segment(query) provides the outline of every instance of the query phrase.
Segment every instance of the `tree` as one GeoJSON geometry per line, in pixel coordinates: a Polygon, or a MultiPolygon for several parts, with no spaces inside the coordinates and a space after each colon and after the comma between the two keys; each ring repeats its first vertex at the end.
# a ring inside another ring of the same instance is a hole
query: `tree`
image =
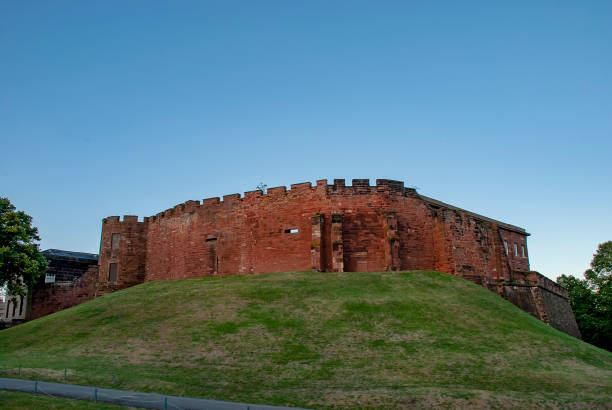
{"type": "Polygon", "coordinates": [[[40,240],[37,228],[31,226],[32,218],[22,211],[17,211],[7,198],[0,197],[0,288],[7,287],[8,295],[24,295],[25,289],[31,287],[39,276],[43,274],[48,266],[46,259],[39,251],[38,245],[34,242],[40,240]]]}
{"type": "Polygon", "coordinates": [[[563,275],[557,279],[557,282],[568,290],[570,300],[576,319],[584,340],[599,347],[612,351],[612,240],[599,245],[591,263],[591,269],[585,271],[583,280],[570,276],[563,275]]]}

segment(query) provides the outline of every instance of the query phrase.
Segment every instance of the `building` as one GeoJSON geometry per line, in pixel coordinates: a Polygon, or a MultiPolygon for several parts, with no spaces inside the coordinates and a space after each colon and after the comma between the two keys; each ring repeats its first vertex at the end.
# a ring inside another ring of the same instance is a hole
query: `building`
{"type": "Polygon", "coordinates": [[[6,289],[3,289],[0,295],[0,329],[16,324],[24,322],[27,318],[27,303],[28,293],[26,292],[24,296],[19,295],[13,296],[6,293],[6,289]]]}
{"type": "Polygon", "coordinates": [[[0,304],[0,320],[11,323],[37,318],[78,304],[104,294],[148,281],[179,278],[301,270],[328,272],[364,272],[410,270],[436,270],[462,277],[487,288],[553,327],[579,338],[580,334],[565,289],[542,275],[529,269],[528,234],[523,228],[488,218],[418,194],[415,189],[404,187],[403,182],[383,179],[370,186],[369,180],[355,179],[349,187],[341,178],[330,184],[320,179],[314,187],[309,183],[293,184],[290,190],[279,187],[207,199],[189,201],[140,221],[137,216],[113,216],[102,219],[100,255],[51,249],[43,252],[51,265],[27,298],[8,299],[0,304]]]}
{"type": "Polygon", "coordinates": [[[99,263],[99,272],[95,295],[103,294],[147,281],[178,278],[300,270],[365,272],[421,269],[438,270],[459,276],[486,287],[547,323],[576,337],[580,336],[565,289],[536,272],[529,271],[528,233],[522,228],[485,217],[418,194],[415,189],[404,187],[404,182],[381,179],[372,187],[367,179],[355,179],[349,187],[341,178],[330,184],[320,179],[313,187],[311,183],[294,184],[289,191],[284,187],[269,188],[265,193],[259,190],[213,198],[189,201],[140,221],[137,216],[113,216],[103,219],[99,263]]]}
{"type": "Polygon", "coordinates": [[[23,296],[12,297],[7,294],[3,301],[0,297],[0,327],[14,325],[59,311],[94,298],[98,271],[98,255],[94,254],[53,249],[49,249],[42,252],[49,264],[47,271],[38,280],[32,289],[23,296]]]}
{"type": "Polygon", "coordinates": [[[98,255],[89,253],[77,252],[54,249],[49,249],[42,252],[49,262],[49,266],[46,272],[36,283],[32,291],[31,302],[28,319],[34,319],[65,309],[92,299],[96,296],[95,291],[98,275],[98,255]]]}

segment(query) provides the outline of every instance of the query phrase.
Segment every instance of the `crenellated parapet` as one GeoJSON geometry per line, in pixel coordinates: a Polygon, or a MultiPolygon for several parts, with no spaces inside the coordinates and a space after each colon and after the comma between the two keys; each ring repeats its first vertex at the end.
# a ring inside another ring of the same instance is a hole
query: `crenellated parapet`
{"type": "Polygon", "coordinates": [[[423,269],[444,271],[482,285],[504,297],[544,321],[573,334],[570,316],[564,315],[568,308],[565,290],[538,274],[530,271],[526,240],[529,234],[522,228],[495,220],[421,195],[401,181],[386,179],[353,179],[349,185],[344,179],[320,179],[314,183],[306,182],[197,200],[189,200],[139,221],[137,216],[111,216],[103,220],[100,252],[98,294],[112,291],[146,281],[163,279],[300,270],[350,272],[423,269]],[[555,322],[561,316],[565,322],[555,322]]]}
{"type": "MultiPolygon", "coordinates": [[[[246,191],[242,195],[238,193],[230,194],[219,197],[206,198],[202,200],[190,200],[149,217],[144,217],[144,223],[154,223],[161,219],[174,217],[193,212],[213,213],[221,209],[227,210],[234,207],[238,207],[245,203],[251,203],[259,201],[265,201],[319,194],[326,196],[345,195],[349,196],[356,195],[373,195],[419,197],[415,189],[403,187],[405,182],[386,179],[377,179],[375,185],[370,185],[370,179],[352,179],[352,185],[346,185],[344,179],[334,179],[333,184],[329,184],[327,179],[316,180],[314,185],[310,182],[292,184],[288,190],[286,186],[281,186],[268,188],[265,192],[261,190],[246,191]]],[[[113,221],[118,220],[116,215],[103,219],[113,221]]],[[[127,218],[136,218],[131,216],[127,218]]]]}
{"type": "Polygon", "coordinates": [[[370,185],[370,179],[353,179],[351,185],[346,185],[345,179],[334,179],[333,184],[328,186],[329,193],[333,194],[352,195],[384,194],[398,196],[416,196],[416,190],[413,188],[406,188],[403,181],[392,180],[388,179],[377,179],[375,185],[370,185]]]}
{"type": "Polygon", "coordinates": [[[124,214],[123,219],[116,215],[102,219],[102,227],[100,251],[98,264],[99,268],[98,281],[99,293],[104,293],[137,284],[143,282],[145,277],[146,235],[146,229],[147,221],[139,221],[137,216],[124,214]]]}
{"type": "MultiPolygon", "coordinates": [[[[493,220],[420,195],[401,181],[378,178],[372,186],[370,179],[353,179],[349,186],[344,179],[334,179],[331,185],[326,178],[313,183],[305,182],[269,188],[265,191],[256,190],[197,200],[189,200],[139,221],[137,216],[111,216],[103,220],[100,271],[101,282],[121,282],[122,278],[130,283],[146,280],[146,271],[161,266],[176,270],[178,277],[185,271],[194,276],[200,270],[192,260],[206,260],[207,256],[188,250],[200,242],[215,239],[226,249],[227,244],[238,240],[249,241],[241,245],[239,257],[218,251],[220,271],[230,269],[227,260],[240,260],[237,272],[253,272],[261,268],[256,256],[246,252],[255,244],[301,238],[301,234],[285,236],[286,232],[321,231],[310,238],[309,244],[318,242],[316,235],[329,239],[315,247],[309,265],[316,269],[348,270],[397,269],[425,266],[421,259],[429,260],[426,267],[445,271],[465,277],[489,276],[498,280],[509,279],[511,269],[528,269],[524,229],[493,220]],[[320,223],[313,225],[306,220],[314,215],[320,215],[320,223]],[[413,233],[419,224],[425,229],[424,236],[413,233]],[[521,258],[511,254],[514,246],[521,250],[521,258]],[[408,222],[406,218],[422,218],[417,222],[408,222]],[[333,218],[345,219],[344,223],[335,223],[333,218]],[[129,267],[130,275],[119,274],[129,267]],[[151,249],[147,248],[147,238],[152,241],[151,249]],[[192,252],[190,257],[179,255],[192,252]],[[131,249],[125,255],[122,249],[131,249]]],[[[268,245],[265,249],[275,249],[276,245],[268,245]]],[[[205,271],[216,270],[209,267],[205,271]]]]}
{"type": "MultiPolygon", "coordinates": [[[[239,235],[246,241],[250,234],[251,242],[241,245],[241,261],[237,272],[256,272],[260,263],[251,261],[258,258],[245,253],[252,245],[274,240],[295,239],[301,235],[284,236],[285,232],[321,230],[321,237],[338,236],[315,248],[310,265],[316,269],[349,270],[396,269],[420,267],[419,259],[428,258],[427,268],[442,270],[468,278],[487,276],[499,280],[510,279],[511,269],[528,269],[524,229],[502,223],[420,195],[401,181],[378,178],[372,186],[370,179],[353,179],[349,186],[344,179],[334,179],[331,185],[326,178],[313,183],[305,182],[269,188],[265,191],[256,190],[197,200],[190,200],[138,221],[137,216],[112,216],[104,219],[101,252],[101,278],[113,283],[115,278],[113,263],[120,267],[133,266],[138,258],[138,273],[131,282],[146,276],[147,267],[167,266],[180,276],[182,271],[197,273],[199,268],[186,261],[186,256],[177,257],[198,242],[218,237],[218,245],[236,241],[239,235]],[[129,260],[120,261],[121,252],[112,250],[112,233],[129,241],[121,247],[130,246],[129,260]],[[417,223],[429,230],[424,236],[415,235],[413,225],[405,218],[423,218],[417,223]],[[320,226],[302,222],[314,214],[322,216],[320,226]],[[339,229],[332,219],[332,214],[347,220],[339,229]],[[146,237],[153,241],[152,248],[165,247],[161,252],[146,248],[146,237]],[[208,232],[202,235],[186,227],[193,225],[208,232]],[[514,245],[522,252],[519,258],[512,255],[514,245]],[[144,250],[136,249],[138,243],[144,243],[144,250]],[[148,255],[153,260],[141,263],[148,255]],[[407,214],[400,209],[414,209],[407,214]],[[145,238],[131,241],[131,237],[145,238]],[[255,228],[244,225],[256,224],[255,228]]],[[[230,256],[219,251],[221,270],[227,269],[230,256]]],[[[208,257],[197,252],[191,257],[201,261],[208,257]]],[[[312,236],[310,243],[318,240],[312,236]]]]}
{"type": "Polygon", "coordinates": [[[552,280],[536,271],[532,271],[514,270],[513,272],[514,276],[511,285],[518,286],[524,285],[527,286],[536,286],[540,288],[563,298],[568,299],[570,298],[566,289],[552,280]]]}
{"type": "Polygon", "coordinates": [[[578,338],[582,338],[570,305],[567,290],[553,281],[536,271],[522,270],[515,270],[513,273],[513,279],[505,282],[503,285],[503,296],[508,300],[520,308],[555,328],[578,338]]]}

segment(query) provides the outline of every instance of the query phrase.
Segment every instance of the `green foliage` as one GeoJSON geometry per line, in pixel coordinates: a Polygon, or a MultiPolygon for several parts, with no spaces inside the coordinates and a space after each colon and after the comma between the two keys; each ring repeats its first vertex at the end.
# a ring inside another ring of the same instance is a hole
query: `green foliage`
{"type": "Polygon", "coordinates": [[[609,279],[612,272],[612,241],[609,241],[599,245],[598,249],[591,263],[592,270],[596,272],[600,275],[605,276],[609,279]]]}
{"type": "Polygon", "coordinates": [[[47,262],[44,256],[39,253],[38,245],[34,242],[40,240],[37,228],[31,226],[32,218],[22,211],[17,211],[7,198],[0,197],[0,287],[7,286],[9,295],[24,295],[24,287],[31,287],[35,281],[47,268],[47,262]]]}
{"type": "Polygon", "coordinates": [[[612,351],[612,240],[599,245],[591,264],[591,268],[585,272],[583,281],[572,276],[563,275],[556,280],[568,290],[570,300],[576,319],[584,340],[602,348],[612,351]]]}

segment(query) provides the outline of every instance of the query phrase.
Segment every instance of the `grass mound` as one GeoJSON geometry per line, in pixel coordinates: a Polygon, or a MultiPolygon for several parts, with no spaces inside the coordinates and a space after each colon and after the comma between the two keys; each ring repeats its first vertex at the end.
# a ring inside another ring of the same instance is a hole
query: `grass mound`
{"type": "Polygon", "coordinates": [[[0,404],[3,409],[20,410],[44,409],[71,410],[125,410],[126,407],[117,405],[74,399],[37,394],[0,390],[0,404]]]}
{"type": "Polygon", "coordinates": [[[0,376],[15,377],[21,364],[21,377],[63,381],[65,368],[67,382],[233,401],[312,407],[503,406],[538,407],[548,405],[568,407],[589,405],[605,406],[612,394],[612,354],[573,338],[546,325],[487,290],[456,277],[438,272],[417,271],[397,273],[322,273],[300,272],[175,280],[151,282],[108,295],[61,312],[0,332],[0,376]]]}

